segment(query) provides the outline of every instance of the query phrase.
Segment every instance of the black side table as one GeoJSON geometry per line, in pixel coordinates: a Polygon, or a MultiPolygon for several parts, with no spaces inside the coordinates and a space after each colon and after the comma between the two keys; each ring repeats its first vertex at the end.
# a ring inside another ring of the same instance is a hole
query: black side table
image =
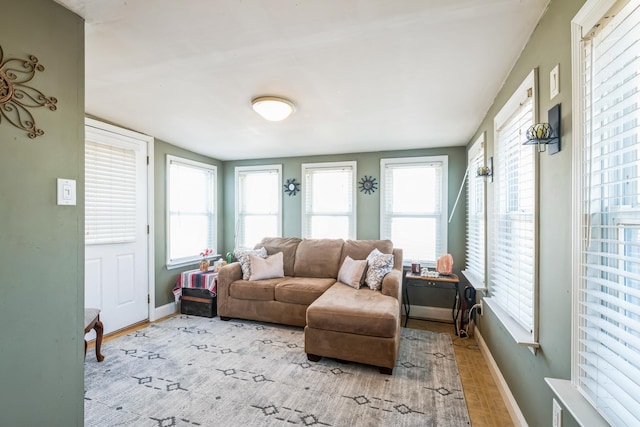
{"type": "Polygon", "coordinates": [[[458,319],[460,312],[461,305],[460,303],[461,299],[459,285],[459,280],[458,276],[454,274],[448,275],[440,275],[437,277],[429,277],[407,272],[405,276],[406,280],[405,282],[403,304],[405,312],[405,319],[404,326],[406,327],[410,314],[410,306],[408,290],[409,286],[427,288],[429,287],[451,289],[456,289],[455,297],[452,308],[452,317],[456,336],[459,336],[458,319]]]}

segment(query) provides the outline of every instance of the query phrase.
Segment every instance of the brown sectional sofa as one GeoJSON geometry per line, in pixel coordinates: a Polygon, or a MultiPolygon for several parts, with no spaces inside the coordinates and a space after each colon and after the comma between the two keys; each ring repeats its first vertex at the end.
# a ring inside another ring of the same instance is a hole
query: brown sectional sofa
{"type": "Polygon", "coordinates": [[[240,318],[305,327],[305,350],[310,360],[317,361],[323,356],[378,366],[382,372],[391,374],[398,353],[400,337],[400,319],[402,272],[402,249],[394,249],[391,240],[302,239],[294,238],[265,238],[256,248],[265,247],[268,255],[283,252],[284,277],[255,281],[243,280],[240,264],[236,262],[228,265],[220,270],[217,289],[217,310],[221,319],[240,318]],[[374,291],[365,286],[357,290],[336,280],[344,259],[348,256],[355,260],[365,259],[374,248],[385,254],[393,254],[393,269],[383,278],[381,291],[374,291]]]}

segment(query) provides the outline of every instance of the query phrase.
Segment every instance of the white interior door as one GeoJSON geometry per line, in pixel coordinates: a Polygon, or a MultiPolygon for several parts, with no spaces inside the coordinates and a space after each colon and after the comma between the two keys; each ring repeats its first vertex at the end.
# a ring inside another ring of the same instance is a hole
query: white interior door
{"type": "Polygon", "coordinates": [[[128,135],[86,126],[85,147],[85,306],[100,308],[105,333],[113,332],[149,318],[148,285],[147,178],[147,141],[128,135]]]}

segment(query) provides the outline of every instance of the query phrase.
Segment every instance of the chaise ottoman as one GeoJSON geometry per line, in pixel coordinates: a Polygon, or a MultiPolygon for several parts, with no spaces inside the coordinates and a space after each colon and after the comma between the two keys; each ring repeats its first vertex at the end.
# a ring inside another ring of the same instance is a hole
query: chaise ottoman
{"type": "Polygon", "coordinates": [[[318,361],[322,356],[372,365],[379,367],[381,373],[391,375],[399,349],[400,337],[400,313],[398,299],[366,288],[356,289],[337,282],[308,307],[306,314],[305,341],[305,351],[310,361],[318,361]]]}

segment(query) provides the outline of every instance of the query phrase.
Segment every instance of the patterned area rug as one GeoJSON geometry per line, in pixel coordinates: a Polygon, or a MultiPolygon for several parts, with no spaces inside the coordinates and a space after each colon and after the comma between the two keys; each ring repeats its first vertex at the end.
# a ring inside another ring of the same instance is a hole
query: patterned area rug
{"type": "Polygon", "coordinates": [[[97,363],[93,352],[88,352],[85,364],[85,426],[133,426],[137,427],[206,426],[469,426],[470,422],[457,369],[451,337],[446,334],[402,328],[401,351],[392,376],[380,374],[377,368],[355,363],[342,363],[326,357],[315,363],[306,360],[303,330],[299,328],[239,320],[224,321],[192,316],[179,315],[103,344],[104,362],[97,363]]]}

